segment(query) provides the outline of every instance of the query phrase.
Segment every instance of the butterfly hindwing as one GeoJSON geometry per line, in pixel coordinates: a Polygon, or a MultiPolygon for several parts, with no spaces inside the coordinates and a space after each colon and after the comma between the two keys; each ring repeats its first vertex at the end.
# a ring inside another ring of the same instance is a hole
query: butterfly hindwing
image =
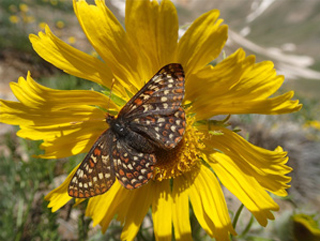
{"type": "Polygon", "coordinates": [[[171,115],[162,116],[160,115],[151,116],[151,115],[144,117],[134,119],[130,124],[131,128],[136,131],[143,133],[150,138],[150,139],[154,144],[163,149],[169,150],[175,147],[181,140],[184,134],[186,126],[185,115],[184,110],[180,107],[171,115]]]}
{"type": "Polygon", "coordinates": [[[74,175],[69,185],[68,194],[73,197],[80,198],[86,198],[95,196],[106,192],[114,183],[115,177],[114,169],[111,162],[110,154],[110,149],[111,139],[113,135],[108,128],[98,139],[88,153],[74,175]]]}
{"type": "Polygon", "coordinates": [[[120,140],[113,146],[112,155],[115,170],[115,174],[121,185],[128,189],[135,189],[140,187],[148,182],[152,178],[154,166],[156,159],[154,154],[148,153],[139,152],[127,144],[126,140],[120,140]]]}

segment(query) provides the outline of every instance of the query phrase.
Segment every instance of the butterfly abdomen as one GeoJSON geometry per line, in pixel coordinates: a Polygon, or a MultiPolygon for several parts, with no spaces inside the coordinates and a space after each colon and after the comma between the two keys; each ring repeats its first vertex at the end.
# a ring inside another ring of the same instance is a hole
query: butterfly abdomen
{"type": "Polygon", "coordinates": [[[151,142],[147,140],[147,138],[136,132],[132,131],[128,131],[128,133],[126,137],[124,137],[124,141],[125,141],[127,145],[136,150],[143,153],[154,153],[154,146],[151,142]]]}

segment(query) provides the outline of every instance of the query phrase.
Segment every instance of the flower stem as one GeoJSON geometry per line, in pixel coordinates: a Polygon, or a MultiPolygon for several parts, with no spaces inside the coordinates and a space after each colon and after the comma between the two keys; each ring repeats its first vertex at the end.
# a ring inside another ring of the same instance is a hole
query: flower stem
{"type": "Polygon", "coordinates": [[[234,228],[235,229],[240,215],[242,210],[243,210],[244,205],[242,204],[241,204],[237,211],[232,224],[234,228]]]}

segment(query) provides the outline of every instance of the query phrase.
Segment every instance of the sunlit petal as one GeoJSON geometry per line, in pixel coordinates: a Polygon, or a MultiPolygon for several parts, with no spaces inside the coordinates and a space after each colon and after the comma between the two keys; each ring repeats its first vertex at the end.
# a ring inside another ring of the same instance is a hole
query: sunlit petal
{"type": "Polygon", "coordinates": [[[219,183],[213,173],[206,166],[201,166],[198,176],[194,179],[194,183],[190,188],[190,200],[195,212],[195,214],[200,224],[209,235],[217,240],[228,240],[229,233],[236,234],[232,227],[230,218],[228,212],[227,206],[219,183]]]}
{"type": "Polygon", "coordinates": [[[230,157],[242,171],[244,175],[249,175],[255,178],[262,187],[270,192],[280,196],[286,196],[287,194],[286,189],[290,187],[288,184],[292,178],[285,175],[289,173],[293,170],[285,164],[288,160],[287,153],[280,148],[278,148],[274,151],[270,151],[254,145],[248,142],[237,134],[225,128],[214,126],[210,126],[211,131],[222,133],[222,135],[211,135],[207,141],[214,149],[219,150],[230,157]]]}
{"type": "Polygon", "coordinates": [[[154,230],[155,236],[157,241],[172,241],[172,202],[173,204],[171,193],[169,180],[165,180],[160,182],[153,186],[154,190],[153,191],[154,195],[152,203],[152,213],[154,230]]]}
{"type": "Polygon", "coordinates": [[[257,181],[254,176],[249,175],[234,162],[231,158],[224,154],[216,152],[208,156],[209,160],[211,160],[209,163],[217,175],[224,186],[237,197],[256,218],[260,225],[265,226],[267,225],[267,219],[275,219],[271,211],[275,211],[279,210],[279,207],[257,181]]]}
{"type": "Polygon", "coordinates": [[[298,100],[292,100],[293,96],[293,92],[288,92],[279,96],[269,98],[273,94],[277,91],[283,82],[283,76],[276,75],[273,63],[266,61],[256,64],[254,56],[245,57],[244,51],[240,48],[239,50],[215,66],[208,66],[195,74],[190,76],[190,81],[186,83],[186,89],[190,90],[186,96],[187,100],[193,100],[192,111],[197,113],[197,119],[206,119],[216,115],[227,114],[246,114],[250,113],[263,114],[281,114],[288,113],[299,110],[302,106],[298,100]]]}
{"type": "Polygon", "coordinates": [[[133,240],[135,237],[139,229],[142,222],[150,207],[152,202],[153,194],[152,196],[153,190],[153,183],[150,183],[134,191],[134,193],[131,193],[130,198],[130,202],[125,202],[128,206],[128,210],[125,214],[124,212],[125,218],[125,224],[121,235],[121,239],[124,240],[133,240]]]}
{"type": "Polygon", "coordinates": [[[125,21],[128,37],[139,50],[139,59],[140,57],[143,64],[138,66],[140,72],[144,74],[143,79],[149,78],[163,66],[172,62],[176,62],[175,57],[175,53],[177,44],[179,24],[178,23],[178,17],[173,3],[167,0],[163,0],[159,6],[158,1],[127,1],[126,8],[126,16],[125,21]]]}
{"type": "Polygon", "coordinates": [[[187,30],[180,40],[178,46],[178,60],[183,66],[185,70],[187,78],[191,74],[195,73],[206,65],[210,62],[217,58],[221,51],[227,39],[227,25],[220,26],[223,20],[222,19],[218,19],[219,15],[219,10],[212,10],[197,18],[193,23],[187,30]]]}
{"type": "Polygon", "coordinates": [[[139,60],[136,49],[131,42],[122,26],[110,10],[105,5],[104,1],[100,0],[95,1],[96,5],[89,4],[84,1],[74,1],[74,9],[80,24],[88,39],[92,45],[108,66],[119,83],[121,85],[132,93],[141,87],[141,77],[137,69],[137,60],[139,60]]]}
{"type": "MultiPolygon", "coordinates": [[[[55,66],[69,74],[101,84],[110,88],[113,77],[113,75],[109,67],[104,63],[98,59],[75,48],[67,44],[58,38],[53,34],[48,26],[46,26],[45,33],[41,32],[37,35],[31,34],[29,37],[31,42],[34,49],[41,57],[55,66]]],[[[121,86],[115,86],[113,92],[121,97],[126,97],[123,88],[118,88],[121,86]]]]}
{"type": "Polygon", "coordinates": [[[182,175],[181,177],[175,178],[174,181],[172,193],[173,203],[173,209],[172,216],[173,224],[175,232],[175,239],[178,240],[192,240],[190,221],[189,214],[188,184],[186,186],[186,180],[182,175]]]}

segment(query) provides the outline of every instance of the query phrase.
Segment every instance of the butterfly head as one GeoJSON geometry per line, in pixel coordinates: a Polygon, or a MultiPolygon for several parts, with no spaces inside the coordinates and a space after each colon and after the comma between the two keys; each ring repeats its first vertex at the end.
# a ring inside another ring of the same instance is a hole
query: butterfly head
{"type": "Polygon", "coordinates": [[[127,131],[126,126],[121,119],[115,118],[117,117],[110,115],[108,112],[107,114],[106,121],[109,125],[113,132],[117,134],[119,136],[126,136],[128,132],[128,129],[127,131]]]}
{"type": "Polygon", "coordinates": [[[106,121],[110,126],[110,124],[115,118],[116,117],[110,114],[111,113],[106,113],[106,121]]]}

